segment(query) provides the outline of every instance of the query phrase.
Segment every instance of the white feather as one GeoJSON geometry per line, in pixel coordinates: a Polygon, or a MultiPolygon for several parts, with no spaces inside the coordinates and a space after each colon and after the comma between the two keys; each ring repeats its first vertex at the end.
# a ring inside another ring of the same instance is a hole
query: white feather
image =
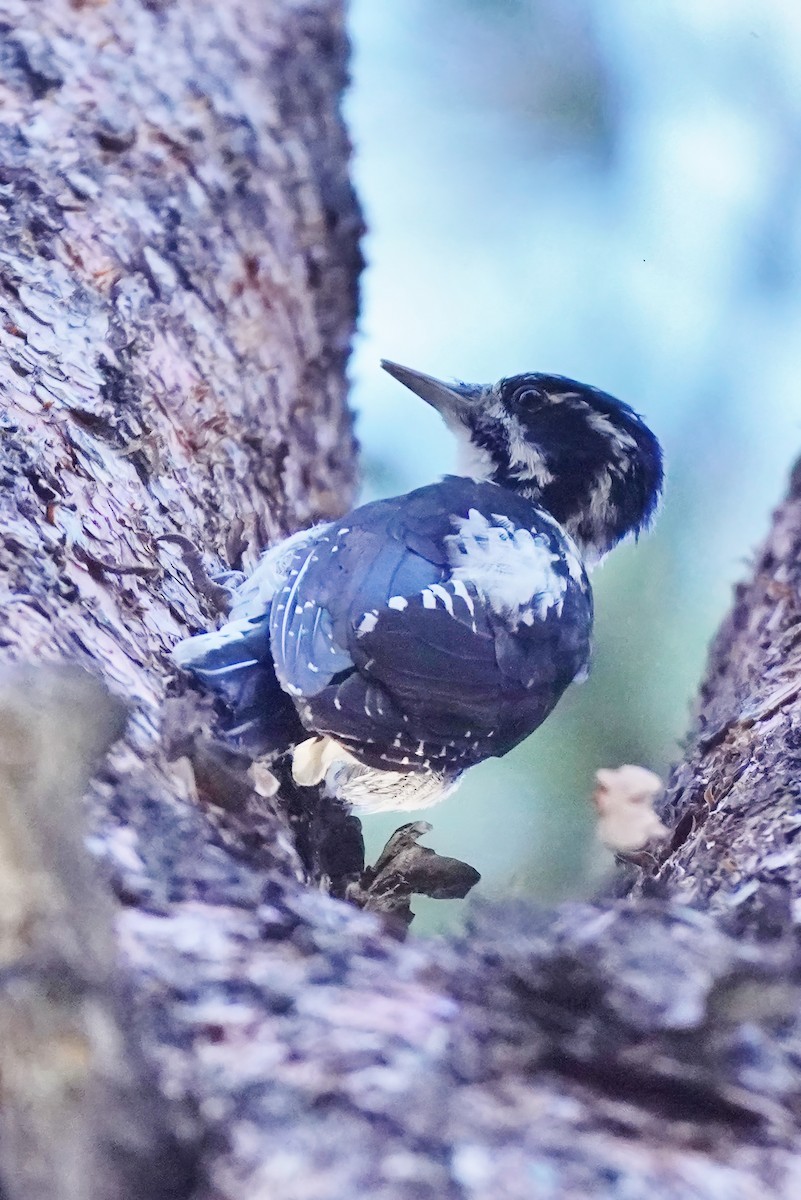
{"type": "Polygon", "coordinates": [[[521,620],[520,610],[531,605],[541,619],[553,608],[560,613],[568,581],[552,569],[560,557],[551,551],[547,540],[543,535],[521,528],[510,534],[507,520],[502,525],[497,517],[489,519],[475,509],[471,509],[467,518],[456,519],[457,532],[446,539],[453,581],[469,582],[484,596],[493,611],[508,618],[521,620]]]}
{"type": "Polygon", "coordinates": [[[329,526],[320,524],[307,529],[299,531],[267,550],[252,573],[234,592],[229,621],[236,621],[243,618],[261,617],[275,594],[286,581],[291,560],[297,550],[317,539],[324,537],[329,526]]]}
{"type": "Polygon", "coordinates": [[[446,776],[429,771],[402,772],[372,768],[361,763],[336,738],[326,735],[309,738],[298,746],[293,753],[292,770],[294,781],[302,786],[315,786],[324,780],[328,792],[362,813],[399,810],[415,810],[430,807],[450,795],[460,780],[459,774],[446,776]]]}
{"type": "Polygon", "coordinates": [[[485,449],[476,445],[467,427],[460,422],[447,424],[456,438],[457,448],[457,473],[461,476],[473,479],[480,482],[492,478],[497,466],[489,452],[485,449]]]}

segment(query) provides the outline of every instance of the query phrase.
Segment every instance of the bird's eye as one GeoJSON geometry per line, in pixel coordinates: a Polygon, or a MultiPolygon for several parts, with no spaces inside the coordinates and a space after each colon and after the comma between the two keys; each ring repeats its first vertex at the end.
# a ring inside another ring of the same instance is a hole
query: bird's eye
{"type": "Polygon", "coordinates": [[[541,401],[540,393],[536,390],[530,387],[524,387],[517,390],[514,394],[513,399],[515,404],[524,408],[531,408],[541,401]]]}

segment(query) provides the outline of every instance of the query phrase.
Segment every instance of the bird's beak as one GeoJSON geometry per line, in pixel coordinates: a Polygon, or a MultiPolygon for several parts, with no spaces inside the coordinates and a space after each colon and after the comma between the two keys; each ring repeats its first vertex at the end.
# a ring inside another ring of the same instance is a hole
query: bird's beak
{"type": "Polygon", "coordinates": [[[464,384],[447,384],[433,377],[387,360],[382,360],[381,365],[383,369],[438,411],[443,418],[461,420],[473,406],[483,389],[474,385],[464,384]]]}

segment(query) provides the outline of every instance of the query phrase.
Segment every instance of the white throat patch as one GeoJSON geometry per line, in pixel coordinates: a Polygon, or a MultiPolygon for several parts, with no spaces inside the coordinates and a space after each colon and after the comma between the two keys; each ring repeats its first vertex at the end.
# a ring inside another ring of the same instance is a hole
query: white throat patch
{"type": "Polygon", "coordinates": [[[493,459],[489,452],[475,444],[466,426],[460,422],[447,424],[456,439],[457,445],[457,461],[456,470],[458,475],[480,482],[489,480],[493,477],[495,466],[493,459]]]}
{"type": "MultiPolygon", "coordinates": [[[[552,481],[553,475],[546,465],[543,453],[528,440],[518,420],[503,413],[497,405],[491,414],[496,419],[498,426],[504,430],[508,445],[509,468],[511,476],[523,482],[530,482],[542,488],[552,481]]],[[[488,450],[476,444],[468,427],[457,419],[445,422],[457,441],[457,474],[480,482],[494,479],[499,465],[488,450]]]]}

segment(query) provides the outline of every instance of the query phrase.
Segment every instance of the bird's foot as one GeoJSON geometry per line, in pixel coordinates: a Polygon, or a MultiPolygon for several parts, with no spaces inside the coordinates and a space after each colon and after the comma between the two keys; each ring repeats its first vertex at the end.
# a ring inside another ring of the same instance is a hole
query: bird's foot
{"type": "Polygon", "coordinates": [[[227,615],[231,607],[233,590],[246,578],[241,572],[227,571],[218,576],[211,576],[206,568],[200,550],[186,537],[179,534],[165,534],[155,539],[156,543],[174,545],[178,550],[184,565],[189,572],[196,593],[204,597],[215,615],[227,615]],[[236,584],[232,581],[236,576],[236,584]]]}

